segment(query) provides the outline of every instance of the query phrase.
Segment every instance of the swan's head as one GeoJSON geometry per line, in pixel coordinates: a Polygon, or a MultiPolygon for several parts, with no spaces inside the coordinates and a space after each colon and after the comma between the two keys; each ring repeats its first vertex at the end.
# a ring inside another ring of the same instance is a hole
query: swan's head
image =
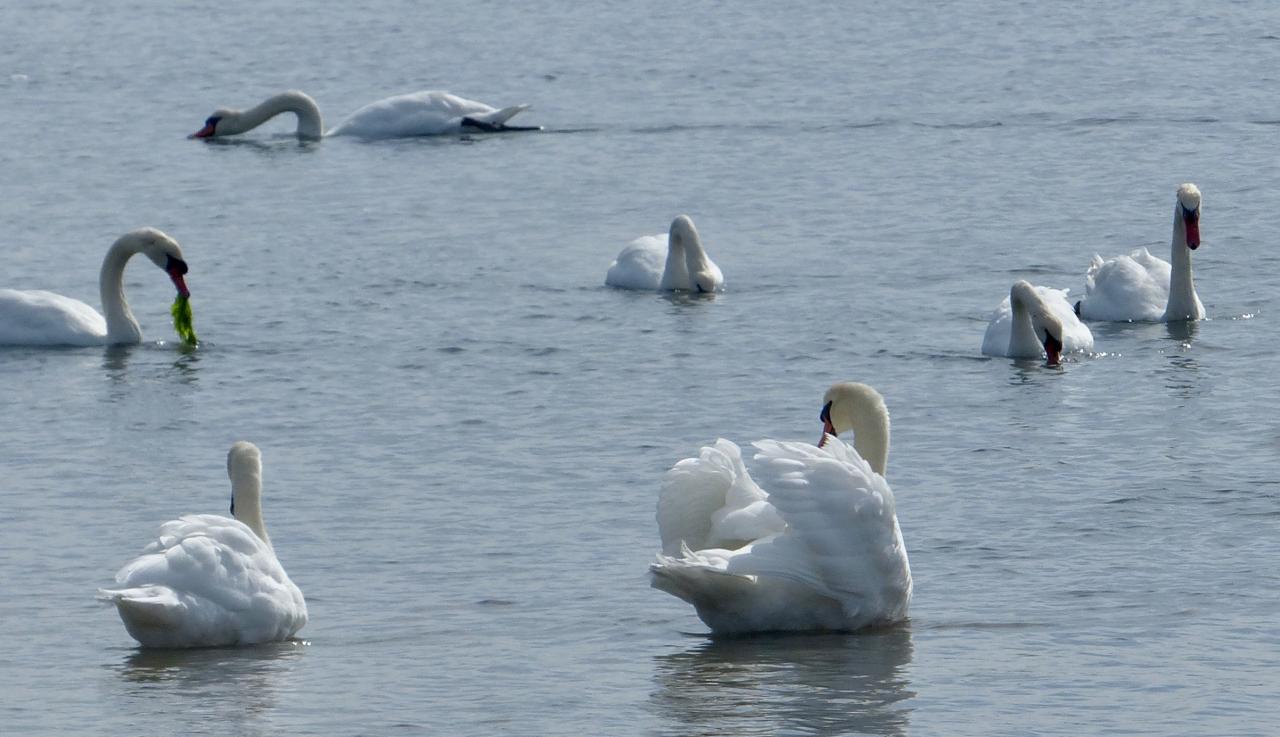
{"type": "Polygon", "coordinates": [[[716,280],[701,242],[700,237],[692,220],[688,215],[681,214],[674,219],[669,230],[669,248],[683,250],[687,267],[694,290],[709,293],[716,291],[716,280]]]}
{"type": "Polygon", "coordinates": [[[819,447],[825,443],[828,435],[835,436],[852,431],[856,433],[871,422],[878,422],[882,417],[887,419],[888,413],[883,397],[873,388],[865,384],[854,382],[844,382],[835,384],[828,389],[823,398],[823,407],[819,418],[823,423],[823,437],[819,447]]]}
{"type": "Polygon", "coordinates": [[[229,109],[219,109],[207,118],[203,128],[187,137],[193,139],[215,137],[225,135],[231,135],[241,132],[236,124],[241,112],[229,109]]]}
{"type": "Polygon", "coordinates": [[[1053,314],[1033,286],[1025,280],[1020,280],[1012,286],[1010,293],[1011,304],[1021,305],[1030,316],[1033,329],[1037,340],[1044,347],[1048,365],[1059,365],[1063,344],[1064,326],[1061,320],[1053,314]]]}
{"type": "Polygon", "coordinates": [[[135,253],[141,253],[169,275],[179,294],[189,298],[190,293],[185,283],[185,275],[189,269],[178,243],[168,235],[157,229],[148,227],[132,231],[122,236],[117,242],[135,253]]]}
{"type": "Polygon", "coordinates": [[[1200,239],[1198,225],[1200,212],[1201,194],[1196,185],[1189,183],[1183,183],[1177,191],[1178,213],[1184,226],[1187,247],[1193,250],[1200,246],[1200,239]]]}
{"type": "MultiPolygon", "coordinates": [[[[235,517],[238,500],[244,516],[248,507],[258,508],[261,480],[261,453],[255,445],[246,441],[237,441],[229,450],[227,458],[227,472],[232,484],[232,497],[229,512],[235,517]],[[253,499],[245,498],[247,495],[253,495],[253,499]]],[[[247,520],[237,517],[248,524],[247,520]]]]}

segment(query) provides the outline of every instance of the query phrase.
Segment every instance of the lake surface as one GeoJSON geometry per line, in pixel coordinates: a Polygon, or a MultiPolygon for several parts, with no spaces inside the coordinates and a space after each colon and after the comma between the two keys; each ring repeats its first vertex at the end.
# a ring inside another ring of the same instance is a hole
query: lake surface
{"type": "Polygon", "coordinates": [[[96,304],[100,257],[119,233],[150,224],[178,238],[187,256],[199,350],[180,351],[167,316],[173,287],[141,259],[126,272],[127,291],[149,342],[129,349],[0,349],[0,732],[7,734],[1016,735],[1273,734],[1280,687],[1280,507],[1275,248],[1280,10],[1273,2],[1193,3],[610,3],[386,2],[324,6],[278,1],[187,5],[144,0],[128,3],[10,3],[0,24],[2,287],[46,288],[96,304]],[[646,567],[659,545],[653,513],[663,470],[718,437],[817,440],[822,391],[838,380],[866,381],[885,394],[895,430],[888,471],[916,583],[909,623],[866,634],[713,639],[688,605],[647,586],[646,567]],[[142,652],[93,594],[173,516],[227,510],[226,449],[244,438],[264,451],[264,515],[281,561],[308,598],[311,620],[297,643],[233,650],[142,652]],[[1057,368],[979,355],[987,315],[1019,277],[1081,293],[1088,259],[1145,246],[1167,259],[1175,188],[1190,180],[1205,193],[1195,281],[1210,318],[1193,326],[1094,324],[1097,353],[1057,368]],[[291,87],[311,93],[331,125],[370,100],[417,89],[445,89],[497,105],[532,103],[516,122],[547,126],[537,135],[299,143],[282,120],[232,142],[186,141],[216,106],[247,107],[291,87]],[[678,212],[691,214],[729,286],[712,300],[627,293],[602,286],[608,262],[632,238],[663,231],[678,212]]]}

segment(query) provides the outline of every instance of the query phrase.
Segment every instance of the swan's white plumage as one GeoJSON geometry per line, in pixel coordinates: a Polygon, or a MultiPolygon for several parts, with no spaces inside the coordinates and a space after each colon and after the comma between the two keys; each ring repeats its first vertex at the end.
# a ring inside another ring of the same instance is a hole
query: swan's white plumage
{"type": "MultiPolygon", "coordinates": [[[[822,448],[805,443],[766,440],[755,443],[754,464],[759,485],[749,484],[765,496],[751,504],[766,505],[783,525],[781,530],[766,524],[762,536],[739,546],[695,548],[700,540],[683,540],[675,551],[676,525],[669,519],[677,508],[666,497],[677,490],[666,484],[658,514],[664,549],[650,569],[652,585],[692,604],[703,621],[717,633],[802,630],[852,630],[899,621],[907,616],[912,587],[908,558],[897,521],[894,495],[884,479],[855,448],[830,435],[822,448]]],[[[868,449],[867,456],[887,458],[888,418],[878,394],[864,385],[845,384],[866,395],[866,401],[853,410],[853,414],[882,413],[860,428],[874,447],[883,433],[885,445],[868,449]]],[[[701,497],[687,507],[701,516],[713,504],[701,497]]],[[[694,538],[702,528],[715,529],[713,525],[690,525],[688,530],[694,538]]],[[[830,416],[838,419],[850,410],[831,407],[830,416]]],[[[701,464],[689,459],[680,463],[697,470],[701,464]]],[[[848,429],[846,422],[836,419],[839,432],[848,429]]],[[[712,453],[711,464],[723,462],[712,453]]],[[[770,519],[757,513],[756,520],[770,519]]]]}
{"type": "Polygon", "coordinates": [[[237,515],[247,514],[248,522],[215,515],[188,515],[162,524],[158,538],[144,549],[142,555],[125,565],[116,575],[117,587],[99,590],[99,598],[114,603],[129,634],[146,647],[185,647],[239,645],[284,640],[308,622],[304,596],[282,568],[265,533],[255,492],[260,485],[260,454],[250,443],[236,443],[228,458],[237,515]]]}
{"type": "Polygon", "coordinates": [[[720,269],[707,254],[692,220],[685,214],[674,219],[667,235],[642,236],[626,246],[609,266],[605,281],[606,285],[625,289],[671,291],[714,292],[724,291],[724,278],[720,269]]]}
{"type": "MultiPolygon", "coordinates": [[[[1062,335],[1056,336],[1063,344],[1062,353],[1082,352],[1089,353],[1094,349],[1093,335],[1087,325],[1083,324],[1075,314],[1072,304],[1068,300],[1068,290],[1034,285],[1034,292],[1039,296],[1042,306],[1060,322],[1062,335]]],[[[983,355],[1000,356],[1027,357],[1016,351],[1010,352],[1014,313],[1011,297],[1007,294],[1002,302],[992,312],[983,338],[982,351],[983,355]]],[[[1035,355],[1044,355],[1043,348],[1038,348],[1035,355]]]]}
{"type": "Polygon", "coordinates": [[[1185,319],[1202,319],[1205,314],[1203,304],[1194,289],[1184,210],[1195,213],[1196,238],[1195,245],[1199,245],[1198,224],[1201,194],[1194,184],[1184,184],[1178,189],[1171,244],[1171,261],[1165,261],[1153,255],[1144,247],[1136,249],[1127,254],[1105,259],[1095,253],[1085,275],[1085,296],[1078,304],[1079,315],[1085,319],[1107,321],[1139,321],[1156,322],[1185,319]]]}
{"type": "Polygon", "coordinates": [[[785,525],[768,499],[768,494],[755,483],[744,465],[739,446],[725,439],[718,439],[713,445],[701,448],[698,457],[681,460],[665,474],[658,502],[657,517],[663,552],[669,555],[678,553],[683,543],[696,550],[707,548],[735,548],[783,530],[785,525]]]}
{"type": "MultiPolygon", "coordinates": [[[[292,113],[297,117],[296,136],[306,139],[343,135],[374,139],[425,136],[452,133],[503,130],[510,118],[527,109],[529,105],[517,105],[500,109],[442,91],[424,91],[393,96],[368,104],[357,110],[328,132],[324,132],[322,116],[315,100],[301,91],[294,90],[277,94],[247,110],[223,108],[215,111],[206,121],[205,126],[190,137],[207,138],[237,135],[252,130],[278,115],[292,113]]],[[[531,127],[511,130],[537,130],[541,128],[531,127]]]]}
{"type": "Polygon", "coordinates": [[[388,138],[422,136],[461,132],[475,128],[464,127],[463,122],[466,118],[499,127],[519,112],[528,109],[528,105],[519,105],[501,109],[441,91],[423,91],[390,97],[368,104],[354,112],[330,131],[329,135],[348,135],[365,138],[388,138]]]}
{"type": "Polygon", "coordinates": [[[123,286],[123,271],[134,254],[143,254],[158,267],[167,272],[180,294],[188,293],[184,276],[188,269],[178,242],[155,228],[141,228],[120,236],[106,252],[99,273],[99,290],[104,316],[83,301],[44,290],[0,289],[0,345],[50,346],[55,345],[81,346],[137,343],[142,340],[142,332],[126,301],[123,286]]]}

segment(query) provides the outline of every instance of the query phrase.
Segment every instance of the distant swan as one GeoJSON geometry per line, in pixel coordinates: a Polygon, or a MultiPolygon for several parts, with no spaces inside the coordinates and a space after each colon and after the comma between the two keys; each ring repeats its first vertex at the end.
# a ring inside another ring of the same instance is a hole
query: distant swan
{"type": "Polygon", "coordinates": [[[1025,280],[1020,280],[1012,286],[1009,294],[992,314],[983,339],[982,354],[1018,358],[1046,358],[1049,364],[1059,364],[1061,353],[1093,351],[1092,331],[1078,319],[1066,297],[1067,291],[1040,286],[1033,286],[1025,280]]]}
{"type": "Polygon", "coordinates": [[[143,554],[126,565],[115,575],[119,588],[100,589],[98,598],[115,604],[129,634],[146,647],[187,647],[241,645],[283,640],[291,636],[306,624],[308,616],[303,595],[278,562],[265,529],[261,512],[261,456],[258,447],[243,441],[235,443],[228,453],[227,466],[232,485],[231,511],[235,519],[214,515],[188,515],[161,525],[159,538],[144,549],[143,554]]]}
{"type": "Polygon", "coordinates": [[[680,215],[673,220],[666,240],[661,235],[641,237],[624,248],[609,266],[605,281],[606,285],[627,289],[669,291],[680,290],[710,293],[724,290],[724,278],[720,269],[707,255],[691,217],[680,215]]]}
{"type": "Polygon", "coordinates": [[[189,138],[223,137],[244,133],[283,113],[293,113],[297,119],[296,135],[303,139],[318,139],[324,136],[346,135],[364,138],[391,138],[423,136],[471,131],[494,132],[541,130],[540,126],[509,126],[505,122],[529,106],[520,105],[499,109],[441,91],[425,91],[394,96],[371,103],[359,109],[326,134],[319,109],[314,99],[300,91],[289,91],[273,96],[249,110],[219,109],[208,117],[203,128],[189,138]]]}
{"type": "Polygon", "coordinates": [[[142,332],[125,299],[122,274],[132,255],[140,253],[166,272],[181,295],[190,296],[184,277],[188,267],[178,243],[164,233],[154,228],[143,228],[121,235],[109,249],[102,263],[99,278],[100,297],[105,318],[85,302],[43,290],[0,289],[0,345],[77,345],[137,344],[142,341],[142,332]]]}
{"type": "Polygon", "coordinates": [[[682,460],[668,473],[656,514],[664,550],[650,567],[652,585],[693,605],[699,617],[717,634],[775,631],[824,630],[848,631],[905,620],[912,593],[910,566],[895,512],[895,498],[883,476],[889,448],[889,416],[880,393],[862,383],[840,383],[827,390],[821,415],[825,427],[820,445],[764,440],[754,443],[759,486],[747,475],[732,443],[722,440],[697,459],[682,460]],[[852,430],[854,446],[835,436],[852,430]]]}
{"type": "Polygon", "coordinates": [[[1086,274],[1086,296],[1075,305],[1076,313],[1085,319],[1109,321],[1142,321],[1163,322],[1204,319],[1205,309],[1194,289],[1190,252],[1200,245],[1199,226],[1201,194],[1195,184],[1185,183],[1178,188],[1175,207],[1171,249],[1171,262],[1166,262],[1150,254],[1145,247],[1104,261],[1101,256],[1095,254],[1086,274]]]}

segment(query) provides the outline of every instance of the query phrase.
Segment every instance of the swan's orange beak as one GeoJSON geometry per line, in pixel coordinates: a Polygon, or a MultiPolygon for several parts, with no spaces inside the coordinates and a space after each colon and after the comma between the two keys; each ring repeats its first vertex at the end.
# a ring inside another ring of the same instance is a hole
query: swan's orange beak
{"type": "Polygon", "coordinates": [[[190,297],[190,292],[185,283],[184,275],[188,270],[188,266],[184,261],[170,257],[166,267],[166,271],[169,275],[179,294],[184,297],[190,297]]]}
{"type": "Polygon", "coordinates": [[[817,446],[822,449],[827,441],[828,435],[832,436],[836,436],[836,432],[830,418],[830,412],[831,402],[827,402],[824,406],[820,414],[820,419],[823,423],[823,434],[817,446]]]}
{"type": "Polygon", "coordinates": [[[1190,211],[1183,209],[1183,217],[1186,235],[1186,240],[1188,248],[1195,250],[1200,244],[1200,239],[1198,226],[1199,210],[1190,211]]]}
{"type": "Polygon", "coordinates": [[[215,134],[216,123],[208,121],[202,129],[188,136],[189,139],[197,139],[211,137],[215,134]]]}
{"type": "Polygon", "coordinates": [[[1062,342],[1055,338],[1046,330],[1045,335],[1044,346],[1047,357],[1047,365],[1055,366],[1060,364],[1060,355],[1063,348],[1062,342]]]}

